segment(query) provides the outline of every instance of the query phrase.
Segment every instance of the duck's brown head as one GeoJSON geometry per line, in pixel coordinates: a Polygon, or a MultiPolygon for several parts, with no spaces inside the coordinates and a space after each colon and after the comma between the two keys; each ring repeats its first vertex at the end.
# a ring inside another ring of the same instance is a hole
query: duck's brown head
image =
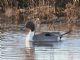
{"type": "Polygon", "coordinates": [[[32,21],[28,21],[26,25],[26,28],[30,29],[32,31],[36,30],[35,29],[35,25],[32,21]]]}

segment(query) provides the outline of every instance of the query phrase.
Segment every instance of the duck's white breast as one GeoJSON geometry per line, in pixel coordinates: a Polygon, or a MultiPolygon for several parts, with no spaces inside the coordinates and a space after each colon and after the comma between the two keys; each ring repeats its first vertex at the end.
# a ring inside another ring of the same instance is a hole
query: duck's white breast
{"type": "Polygon", "coordinates": [[[26,43],[26,48],[33,48],[33,42],[34,32],[32,32],[30,31],[26,36],[25,45],[26,43]]]}
{"type": "Polygon", "coordinates": [[[35,32],[29,32],[26,36],[26,41],[33,41],[34,33],[35,32]]]}

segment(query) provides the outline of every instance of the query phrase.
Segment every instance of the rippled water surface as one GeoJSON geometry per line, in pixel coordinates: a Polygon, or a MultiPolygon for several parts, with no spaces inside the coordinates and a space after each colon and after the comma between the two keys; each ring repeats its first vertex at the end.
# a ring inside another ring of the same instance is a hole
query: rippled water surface
{"type": "MultiPolygon", "coordinates": [[[[53,43],[53,45],[51,42],[51,46],[46,45],[48,46],[41,46],[35,45],[34,50],[34,58],[31,60],[80,60],[80,35],[78,34],[73,33],[75,34],[71,35],[67,35],[63,37],[62,41],[53,43]]],[[[1,46],[0,45],[1,52],[0,54],[1,60],[29,60],[26,52],[25,46],[24,42],[25,44],[25,38],[26,34],[24,32],[20,32],[10,31],[8,32],[1,32],[0,35],[0,40],[1,44],[0,42],[1,46]]]]}

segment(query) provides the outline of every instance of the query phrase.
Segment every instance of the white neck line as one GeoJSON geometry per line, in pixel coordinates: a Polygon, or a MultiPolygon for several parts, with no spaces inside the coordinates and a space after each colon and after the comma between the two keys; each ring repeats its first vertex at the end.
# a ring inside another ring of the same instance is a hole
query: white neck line
{"type": "Polygon", "coordinates": [[[33,40],[34,34],[35,32],[30,30],[26,37],[26,39],[27,39],[30,40],[28,39],[33,40]]]}

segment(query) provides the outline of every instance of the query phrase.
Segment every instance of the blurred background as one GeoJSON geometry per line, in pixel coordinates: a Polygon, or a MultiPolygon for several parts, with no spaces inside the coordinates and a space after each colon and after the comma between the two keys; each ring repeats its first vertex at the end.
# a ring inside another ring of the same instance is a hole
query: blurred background
{"type": "Polygon", "coordinates": [[[80,0],[0,0],[0,51],[1,49],[0,58],[2,60],[80,60],[80,0]],[[71,34],[66,35],[63,37],[61,42],[55,42],[49,45],[43,45],[45,46],[41,45],[42,46],[35,45],[33,53],[32,52],[30,57],[28,54],[27,52],[26,54],[26,49],[24,48],[25,38],[27,34],[26,33],[25,24],[28,22],[26,21],[31,21],[35,23],[36,28],[36,32],[51,31],[58,31],[62,33],[66,32],[66,31],[70,30],[72,31],[71,34]]]}
{"type": "MultiPolygon", "coordinates": [[[[20,26],[22,29],[23,27],[28,20],[30,20],[34,22],[36,26],[39,26],[37,27],[41,28],[45,26],[46,27],[47,25],[47,29],[45,30],[53,30],[51,31],[56,30],[66,30],[70,29],[74,30],[77,29],[78,31],[80,24],[80,1],[78,0],[0,0],[0,29],[2,29],[6,28],[6,30],[11,27],[12,29],[12,27],[16,29],[17,28],[20,26]]],[[[39,30],[41,30],[40,28],[39,30]]]]}

